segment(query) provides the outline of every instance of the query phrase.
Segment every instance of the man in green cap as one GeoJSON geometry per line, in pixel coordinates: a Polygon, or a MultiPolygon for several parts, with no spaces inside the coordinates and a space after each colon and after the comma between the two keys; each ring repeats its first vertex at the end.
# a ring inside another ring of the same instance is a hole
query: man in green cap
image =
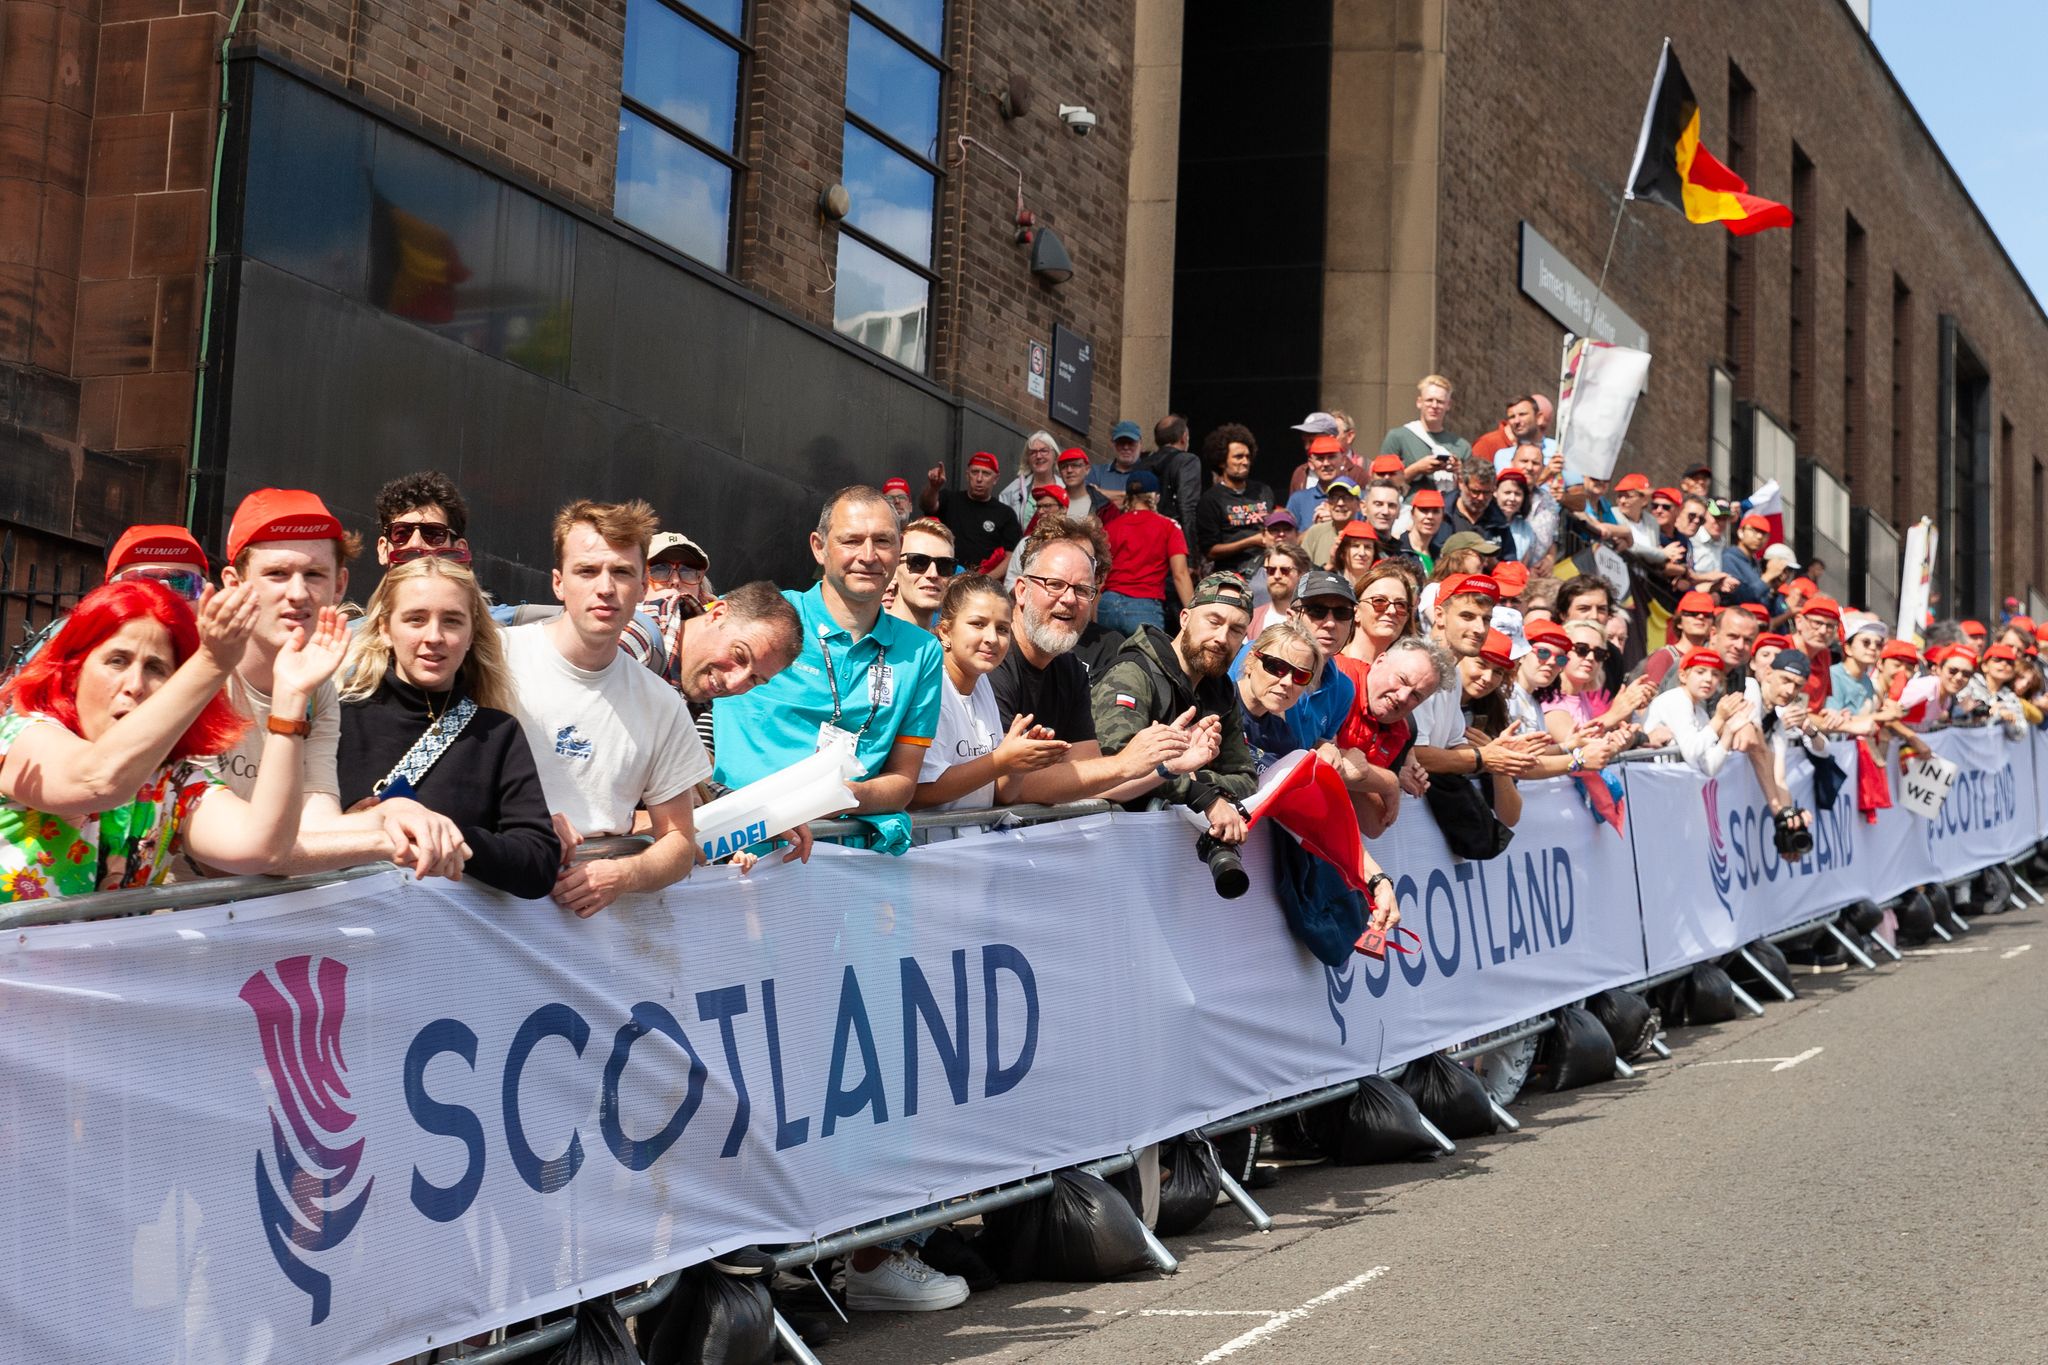
{"type": "Polygon", "coordinates": [[[1459,571],[1464,572],[1488,572],[1501,549],[1501,544],[1476,532],[1467,530],[1454,533],[1444,540],[1436,555],[1436,562],[1442,563],[1467,550],[1476,550],[1484,558],[1480,564],[1459,571]]]}
{"type": "Polygon", "coordinates": [[[1188,807],[1209,820],[1209,833],[1223,843],[1238,844],[1247,836],[1247,820],[1240,801],[1256,788],[1256,763],[1246,739],[1228,667],[1244,641],[1253,608],[1252,594],[1244,579],[1233,573],[1214,573],[1200,581],[1175,637],[1150,624],[1128,639],[1110,667],[1095,679],[1091,688],[1097,740],[1104,754],[1115,754],[1153,723],[1173,725],[1192,711],[1196,730],[1214,734],[1215,756],[1207,765],[1183,775],[1160,770],[1161,784],[1148,793],[1188,807]]]}

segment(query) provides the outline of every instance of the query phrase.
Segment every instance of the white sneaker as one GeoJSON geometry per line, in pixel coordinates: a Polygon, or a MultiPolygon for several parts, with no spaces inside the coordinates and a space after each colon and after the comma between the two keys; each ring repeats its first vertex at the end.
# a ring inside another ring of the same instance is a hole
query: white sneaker
{"type": "Polygon", "coordinates": [[[893,1251],[875,1267],[866,1271],[855,1270],[849,1263],[844,1282],[844,1303],[848,1309],[868,1311],[936,1311],[957,1307],[970,1296],[968,1283],[959,1276],[944,1274],[903,1251],[893,1251]]]}

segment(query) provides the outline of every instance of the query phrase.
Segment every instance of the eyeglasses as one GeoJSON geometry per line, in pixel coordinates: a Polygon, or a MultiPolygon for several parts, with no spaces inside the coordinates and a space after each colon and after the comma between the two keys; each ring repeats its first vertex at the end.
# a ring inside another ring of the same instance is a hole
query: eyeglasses
{"type": "Polygon", "coordinates": [[[1028,574],[1023,574],[1023,579],[1034,584],[1050,598],[1056,600],[1071,591],[1077,601],[1087,601],[1095,598],[1096,590],[1092,585],[1068,582],[1064,580],[1028,574]]]}
{"type": "Polygon", "coordinates": [[[384,526],[384,538],[394,547],[407,544],[416,533],[425,545],[431,548],[438,548],[448,543],[454,538],[450,527],[446,524],[414,521],[391,521],[384,526]]]}
{"type": "Polygon", "coordinates": [[[1346,619],[1351,613],[1346,607],[1315,602],[1303,603],[1297,602],[1294,607],[1295,611],[1312,621],[1317,622],[1346,619]]]}
{"type": "Polygon", "coordinates": [[[902,562],[914,577],[920,577],[936,567],[940,576],[949,578],[957,571],[959,561],[953,556],[936,556],[919,553],[906,553],[901,556],[902,562]]]}
{"type": "Polygon", "coordinates": [[[1702,514],[1696,511],[1687,511],[1680,514],[1679,520],[1689,523],[1696,523],[1703,520],[1702,514]]]}
{"type": "Polygon", "coordinates": [[[1533,646],[1530,652],[1540,663],[1549,664],[1561,662],[1566,656],[1566,651],[1547,646],[1533,646]]]}
{"type": "Polygon", "coordinates": [[[207,581],[204,574],[196,570],[159,565],[139,565],[125,568],[115,574],[111,580],[116,582],[147,581],[156,583],[188,602],[197,602],[204,592],[207,581]]]}
{"type": "Polygon", "coordinates": [[[1377,616],[1391,616],[1398,620],[1409,615],[1411,606],[1404,598],[1394,598],[1375,595],[1363,599],[1363,603],[1377,616]]]}
{"type": "Polygon", "coordinates": [[[1313,675],[1310,668],[1293,664],[1288,661],[1263,652],[1255,652],[1252,656],[1267,673],[1277,678],[1283,677],[1290,679],[1297,685],[1306,686],[1313,675]]]}
{"type": "Polygon", "coordinates": [[[685,584],[697,584],[703,580],[705,571],[669,561],[658,561],[647,565],[647,577],[651,582],[662,583],[673,581],[685,584]]]}

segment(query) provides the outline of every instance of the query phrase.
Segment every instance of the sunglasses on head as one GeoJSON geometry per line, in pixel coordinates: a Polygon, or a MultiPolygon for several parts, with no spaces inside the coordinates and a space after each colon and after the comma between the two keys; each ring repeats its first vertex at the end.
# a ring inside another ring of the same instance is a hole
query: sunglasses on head
{"type": "Polygon", "coordinates": [[[1342,606],[1317,602],[1295,603],[1295,610],[1313,622],[1347,619],[1351,612],[1342,606]]]}
{"type": "Polygon", "coordinates": [[[1288,661],[1263,652],[1255,652],[1252,656],[1268,674],[1278,678],[1287,678],[1298,685],[1307,686],[1313,674],[1310,668],[1293,664],[1288,661]]]}
{"type": "Polygon", "coordinates": [[[386,524],[383,530],[384,537],[391,546],[396,547],[408,544],[416,534],[427,547],[438,548],[447,544],[454,538],[451,528],[447,524],[418,521],[405,521],[395,520],[386,524]]]}
{"type": "Polygon", "coordinates": [[[957,571],[959,561],[954,556],[937,556],[919,553],[904,553],[901,557],[902,562],[909,570],[913,576],[921,576],[936,567],[941,577],[950,577],[957,571]]]}

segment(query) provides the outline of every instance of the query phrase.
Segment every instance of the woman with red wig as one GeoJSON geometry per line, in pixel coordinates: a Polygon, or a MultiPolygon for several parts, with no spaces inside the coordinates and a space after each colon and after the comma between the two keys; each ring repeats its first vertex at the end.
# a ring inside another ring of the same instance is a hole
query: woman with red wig
{"type": "Polygon", "coordinates": [[[232,746],[244,725],[223,696],[222,685],[240,660],[257,619],[257,603],[246,585],[209,595],[194,609],[157,583],[110,582],[86,596],[45,649],[0,692],[0,903],[157,884],[186,850],[210,866],[237,873],[270,871],[293,847],[302,802],[300,748],[309,727],[294,719],[342,659],[347,633],[331,608],[285,646],[277,661],[272,715],[256,787],[246,803],[220,784],[199,760],[232,746]]]}

